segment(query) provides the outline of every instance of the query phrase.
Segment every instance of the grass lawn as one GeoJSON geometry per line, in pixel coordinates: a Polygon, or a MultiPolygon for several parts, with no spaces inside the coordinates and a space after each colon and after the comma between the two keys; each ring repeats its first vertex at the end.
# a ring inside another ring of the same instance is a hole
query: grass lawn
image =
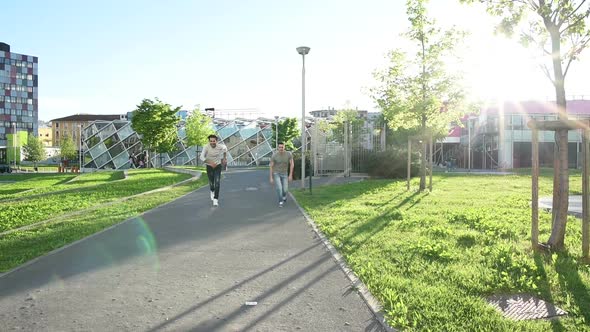
{"type": "MultiPolygon", "coordinates": [[[[417,193],[418,179],[412,180],[412,190],[407,193],[405,181],[371,180],[353,184],[315,188],[313,195],[299,191],[294,193],[300,203],[346,259],[349,265],[382,303],[389,322],[392,326],[412,331],[590,331],[590,265],[577,262],[581,252],[581,221],[573,217],[569,219],[566,240],[569,253],[540,254],[530,250],[531,207],[531,177],[526,175],[499,176],[438,174],[433,177],[433,192],[417,193]],[[532,294],[557,305],[569,313],[568,317],[557,320],[513,321],[504,318],[486,303],[484,297],[491,294],[521,293],[532,294]]],[[[540,240],[547,240],[550,233],[550,214],[542,212],[540,216],[540,240]]],[[[540,196],[551,196],[552,176],[545,171],[540,179],[540,196]]],[[[581,177],[575,171],[571,176],[570,191],[576,193],[581,191],[581,177]]]]}
{"type": "Polygon", "coordinates": [[[173,166],[176,168],[187,169],[191,170],[206,171],[206,167],[204,166],[173,166]]]}
{"type": "MultiPolygon", "coordinates": [[[[110,171],[106,172],[101,172],[78,174],[37,174],[33,173],[29,174],[25,173],[11,175],[7,177],[7,181],[15,181],[12,183],[8,183],[0,187],[0,201],[28,196],[44,194],[65,190],[75,189],[109,183],[116,180],[124,179],[124,175],[123,171],[110,171]]],[[[3,176],[0,180],[4,180],[3,176]]]]}
{"type": "MultiPolygon", "coordinates": [[[[40,172],[57,172],[58,170],[58,165],[40,165],[38,166],[37,167],[37,171],[40,172]]],[[[30,165],[25,166],[21,165],[20,164],[18,168],[20,168],[22,170],[31,171],[29,172],[34,172],[34,166],[30,165]]]]}
{"type": "MultiPolygon", "coordinates": [[[[84,214],[64,218],[58,223],[45,224],[32,230],[19,231],[0,237],[0,272],[4,272],[14,268],[30,260],[90,235],[125,220],[139,215],[144,212],[180,197],[203,186],[207,181],[207,176],[202,176],[199,180],[185,183],[167,190],[136,197],[110,206],[90,208],[84,214]]],[[[168,174],[160,171],[161,175],[164,173],[166,181],[157,181],[153,178],[141,178],[140,182],[155,182],[162,186],[168,184],[172,179],[168,174]]],[[[149,173],[142,170],[136,173],[149,173]]]]}
{"type": "Polygon", "coordinates": [[[189,178],[191,175],[174,173],[158,169],[129,170],[127,180],[96,187],[84,187],[74,190],[50,195],[36,196],[24,200],[0,202],[0,232],[32,224],[62,215],[67,213],[116,200],[176,183],[189,178]]]}

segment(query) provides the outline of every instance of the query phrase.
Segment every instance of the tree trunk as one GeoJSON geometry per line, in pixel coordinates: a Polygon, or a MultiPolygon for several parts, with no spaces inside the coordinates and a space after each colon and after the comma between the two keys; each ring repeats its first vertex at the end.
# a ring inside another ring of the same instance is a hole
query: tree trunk
{"type": "MultiPolygon", "coordinates": [[[[554,200],[552,201],[559,203],[552,208],[554,209],[551,235],[548,241],[549,246],[554,250],[564,250],[566,224],[567,220],[569,185],[568,160],[568,130],[558,130],[556,133],[556,144],[559,160],[557,164],[560,167],[554,171],[554,186],[553,190],[554,200]]],[[[568,119],[567,113],[565,91],[563,70],[561,61],[560,40],[559,28],[549,25],[548,30],[551,36],[552,46],[554,77],[554,83],[556,95],[556,104],[560,120],[568,119]]]]}
{"type": "Polygon", "coordinates": [[[420,169],[420,182],[419,191],[424,191],[426,188],[426,170],[427,156],[427,152],[426,127],[426,117],[422,115],[422,134],[420,140],[420,141],[422,145],[421,162],[420,169]]]}
{"type": "MultiPolygon", "coordinates": [[[[426,128],[426,121],[427,119],[424,113],[421,118],[421,132],[422,154],[420,170],[420,184],[419,191],[424,191],[426,187],[426,167],[427,157],[426,159],[427,151],[426,128]]],[[[420,40],[422,48],[422,99],[424,106],[426,103],[426,94],[427,90],[426,81],[426,57],[424,32],[423,29],[420,33],[420,40]]]]}
{"type": "Polygon", "coordinates": [[[419,190],[422,191],[426,189],[426,173],[427,153],[427,144],[426,139],[423,138],[421,142],[422,142],[421,164],[420,169],[420,185],[419,190]]]}

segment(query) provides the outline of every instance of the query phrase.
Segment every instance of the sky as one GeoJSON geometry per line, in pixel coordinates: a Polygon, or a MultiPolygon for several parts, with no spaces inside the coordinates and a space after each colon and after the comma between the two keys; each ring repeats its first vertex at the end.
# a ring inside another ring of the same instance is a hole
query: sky
{"type": "MultiPolygon", "coordinates": [[[[9,43],[13,52],[39,57],[39,118],[45,121],[74,114],[120,114],[133,111],[143,98],[157,98],[169,104],[187,109],[215,107],[219,112],[242,112],[264,116],[301,116],[301,80],[302,58],[296,51],[297,46],[308,46],[312,51],[305,57],[306,79],[306,111],[332,107],[337,109],[349,106],[372,111],[378,110],[368,91],[377,84],[372,74],[387,65],[386,54],[391,50],[408,46],[400,35],[408,29],[404,0],[218,0],[214,1],[194,0],[106,0],[93,2],[69,0],[10,1],[2,5],[2,32],[0,42],[9,43]]],[[[462,50],[464,60],[459,64],[473,97],[486,99],[499,98],[518,100],[534,99],[553,100],[553,88],[526,51],[515,42],[493,35],[494,20],[480,8],[460,5],[457,0],[433,0],[429,5],[429,13],[444,27],[454,25],[471,33],[462,50]]],[[[584,83],[584,73],[590,73],[590,51],[586,50],[580,62],[575,64],[566,80],[566,94],[590,96],[590,87],[584,83]]]]}

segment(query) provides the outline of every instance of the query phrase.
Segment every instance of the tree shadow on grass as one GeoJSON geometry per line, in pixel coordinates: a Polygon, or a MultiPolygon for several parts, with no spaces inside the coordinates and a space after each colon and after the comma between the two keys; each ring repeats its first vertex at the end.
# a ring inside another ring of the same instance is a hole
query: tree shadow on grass
{"type": "MultiPolygon", "coordinates": [[[[544,265],[548,261],[547,257],[544,254],[536,252],[538,253],[534,253],[534,259],[537,269],[541,275],[541,280],[543,283],[542,285],[538,285],[542,298],[550,303],[554,303],[554,301],[547,278],[547,274],[544,265]]],[[[551,319],[551,326],[553,331],[558,332],[565,331],[565,328],[559,319],[551,319]]]]}
{"type": "Polygon", "coordinates": [[[586,322],[590,322],[590,290],[581,277],[578,268],[579,263],[576,258],[567,253],[560,253],[555,264],[555,268],[558,274],[561,287],[568,290],[570,294],[572,294],[573,301],[577,306],[581,315],[583,316],[586,322]]]}

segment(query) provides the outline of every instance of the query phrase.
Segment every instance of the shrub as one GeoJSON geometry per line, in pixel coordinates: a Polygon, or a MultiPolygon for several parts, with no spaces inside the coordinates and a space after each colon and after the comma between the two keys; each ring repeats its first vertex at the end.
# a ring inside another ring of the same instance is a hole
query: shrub
{"type": "MultiPolygon", "coordinates": [[[[293,179],[296,180],[300,180],[301,178],[301,153],[293,153],[294,166],[294,170],[293,179]]],[[[306,177],[310,175],[311,169],[310,155],[307,151],[306,154],[306,161],[305,159],[306,166],[306,170],[305,175],[306,177]]]]}
{"type": "MultiPolygon", "coordinates": [[[[403,178],[407,176],[407,151],[401,150],[388,150],[386,151],[376,153],[370,156],[367,161],[367,173],[372,177],[395,178],[403,178]]],[[[412,156],[413,161],[411,165],[411,176],[416,176],[419,172],[419,156],[417,153],[412,156]]]]}

